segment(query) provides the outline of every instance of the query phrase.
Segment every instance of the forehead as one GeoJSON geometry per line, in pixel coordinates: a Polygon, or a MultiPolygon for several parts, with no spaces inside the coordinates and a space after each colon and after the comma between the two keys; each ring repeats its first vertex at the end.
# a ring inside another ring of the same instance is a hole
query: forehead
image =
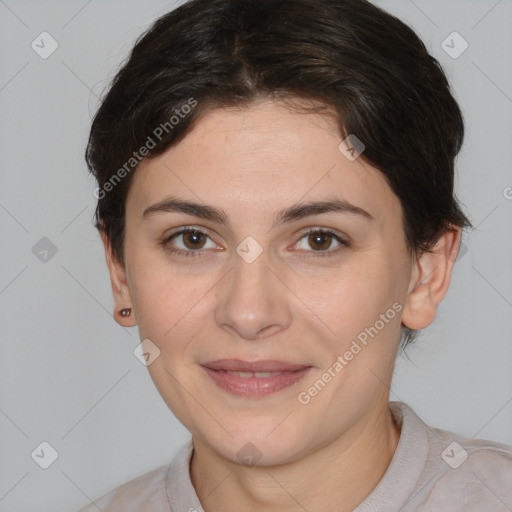
{"type": "Polygon", "coordinates": [[[244,108],[225,108],[212,110],[203,115],[192,130],[175,146],[153,159],[143,161],[135,173],[128,198],[127,210],[134,210],[140,215],[148,206],[164,199],[167,194],[212,205],[246,215],[253,213],[261,218],[262,213],[270,215],[284,207],[303,201],[311,201],[337,197],[365,209],[374,217],[383,221],[385,217],[400,214],[399,202],[380,172],[359,158],[351,162],[339,148],[342,138],[333,117],[322,114],[291,110],[283,105],[267,101],[244,108]]]}

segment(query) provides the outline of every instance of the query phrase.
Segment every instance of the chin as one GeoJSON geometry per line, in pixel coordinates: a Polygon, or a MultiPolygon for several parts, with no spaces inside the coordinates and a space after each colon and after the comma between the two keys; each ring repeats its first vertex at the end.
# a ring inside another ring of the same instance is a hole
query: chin
{"type": "Polygon", "coordinates": [[[302,429],[302,435],[298,434],[296,429],[285,428],[282,419],[269,421],[254,418],[236,422],[230,422],[224,426],[231,435],[227,434],[223,429],[216,429],[217,435],[212,436],[212,430],[199,435],[200,439],[210,447],[214,452],[233,463],[249,466],[273,466],[286,464],[298,459],[305,455],[309,444],[308,440],[303,438],[305,429],[302,429]]]}

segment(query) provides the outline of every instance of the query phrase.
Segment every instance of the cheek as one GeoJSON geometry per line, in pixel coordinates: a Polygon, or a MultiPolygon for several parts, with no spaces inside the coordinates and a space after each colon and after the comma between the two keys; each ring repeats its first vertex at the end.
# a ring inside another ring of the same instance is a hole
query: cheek
{"type": "MultiPolygon", "coordinates": [[[[323,289],[317,288],[308,295],[308,306],[322,320],[322,324],[316,322],[317,326],[321,324],[329,335],[321,338],[332,357],[342,355],[351,350],[353,354],[347,354],[348,358],[357,359],[363,366],[382,359],[383,365],[391,356],[400,333],[401,303],[400,287],[395,283],[399,276],[390,273],[389,264],[380,254],[367,257],[359,257],[360,265],[347,265],[343,271],[333,274],[331,279],[323,283],[323,289]]],[[[360,365],[349,364],[354,370],[360,365]]]]}
{"type": "Polygon", "coordinates": [[[144,264],[135,265],[131,289],[134,306],[137,316],[137,322],[141,338],[148,338],[163,349],[168,349],[167,345],[172,341],[175,346],[179,342],[185,343],[191,338],[201,323],[199,319],[204,313],[208,295],[208,291],[211,287],[209,280],[198,276],[182,275],[176,273],[168,266],[163,265],[159,262],[152,263],[145,259],[144,264]]]}
{"type": "Polygon", "coordinates": [[[349,328],[363,325],[375,316],[389,300],[391,285],[388,272],[379,257],[363,257],[356,255],[352,261],[340,266],[339,271],[333,273],[323,282],[321,287],[309,287],[309,301],[317,310],[322,312],[332,325],[344,332],[349,328]]]}

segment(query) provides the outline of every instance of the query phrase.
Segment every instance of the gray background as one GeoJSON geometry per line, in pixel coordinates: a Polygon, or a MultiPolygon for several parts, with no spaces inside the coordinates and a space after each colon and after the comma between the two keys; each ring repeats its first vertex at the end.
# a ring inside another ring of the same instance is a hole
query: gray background
{"type": "MultiPolygon", "coordinates": [[[[0,311],[3,336],[0,363],[0,511],[19,512],[73,511],[120,484],[169,461],[189,436],[163,403],[145,368],[132,354],[139,341],[137,328],[123,329],[113,320],[110,284],[100,239],[92,225],[94,181],[88,175],[83,158],[90,122],[101,94],[142,29],[176,4],[157,0],[133,1],[0,1],[1,65],[0,91],[1,155],[0,221],[2,240],[0,275],[0,311]],[[30,46],[42,31],[48,31],[60,46],[48,59],[42,59],[30,46]],[[45,471],[30,456],[44,440],[58,452],[58,459],[45,471]],[[46,236],[58,250],[42,261],[39,242],[46,236]]],[[[450,1],[390,0],[375,2],[413,26],[446,69],[466,119],[467,139],[458,164],[457,193],[476,228],[465,236],[463,253],[455,265],[451,287],[434,324],[424,331],[417,343],[398,359],[391,399],[407,401],[428,424],[463,434],[512,444],[512,198],[512,84],[512,0],[450,1]],[[455,30],[469,43],[469,48],[455,60],[444,51],[440,43],[455,30]]]]}

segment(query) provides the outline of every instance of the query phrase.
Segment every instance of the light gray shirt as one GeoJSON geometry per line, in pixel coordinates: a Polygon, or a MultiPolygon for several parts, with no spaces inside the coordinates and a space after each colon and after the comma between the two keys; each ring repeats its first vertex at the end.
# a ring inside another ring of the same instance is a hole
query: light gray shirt
{"type": "MultiPolygon", "coordinates": [[[[430,427],[421,420],[410,407],[401,402],[390,402],[390,409],[401,430],[398,445],[388,469],[379,483],[354,512],[469,512],[512,512],[512,446],[490,441],[466,438],[454,433],[430,427]]],[[[158,468],[118,487],[78,512],[118,512],[204,512],[190,478],[189,463],[194,448],[191,439],[179,452],[170,464],[158,468]]]]}

